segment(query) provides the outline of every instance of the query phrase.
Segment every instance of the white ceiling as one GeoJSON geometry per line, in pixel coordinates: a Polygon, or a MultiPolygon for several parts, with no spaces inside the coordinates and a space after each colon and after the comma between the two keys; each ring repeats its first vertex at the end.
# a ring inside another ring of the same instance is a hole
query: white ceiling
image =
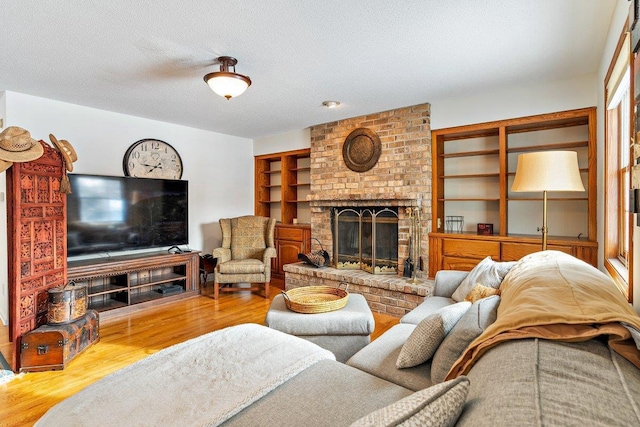
{"type": "Polygon", "coordinates": [[[617,0],[239,0],[3,0],[0,9],[0,90],[6,90],[249,138],[264,137],[348,117],[352,117],[520,83],[538,83],[596,72],[617,0]],[[229,101],[213,93],[203,81],[204,74],[218,69],[213,59],[224,54],[238,58],[237,72],[249,76],[254,84],[242,95],[229,101]],[[330,110],[320,106],[324,100],[339,100],[341,107],[330,110]]]}

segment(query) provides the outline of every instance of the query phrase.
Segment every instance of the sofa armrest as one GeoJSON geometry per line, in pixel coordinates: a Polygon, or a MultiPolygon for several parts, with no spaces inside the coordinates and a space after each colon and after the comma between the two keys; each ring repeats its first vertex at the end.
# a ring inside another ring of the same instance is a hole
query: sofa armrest
{"type": "Polygon", "coordinates": [[[467,276],[470,273],[466,271],[450,270],[441,270],[436,273],[435,278],[433,293],[434,296],[438,296],[450,298],[460,284],[467,276]]]}

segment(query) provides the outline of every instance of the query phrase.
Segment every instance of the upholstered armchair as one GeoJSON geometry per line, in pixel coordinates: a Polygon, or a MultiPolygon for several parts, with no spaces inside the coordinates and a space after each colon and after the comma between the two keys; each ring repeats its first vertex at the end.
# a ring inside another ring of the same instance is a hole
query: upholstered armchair
{"type": "Polygon", "coordinates": [[[214,283],[214,299],[218,299],[220,291],[226,292],[241,290],[259,291],[263,289],[265,298],[269,296],[269,288],[271,273],[271,258],[276,258],[276,251],[274,245],[274,239],[275,219],[257,216],[243,216],[238,218],[220,219],[220,225],[222,233],[222,247],[214,249],[212,254],[217,261],[214,283]],[[250,283],[251,287],[241,287],[233,286],[220,288],[220,284],[237,284],[239,283],[250,283]]]}

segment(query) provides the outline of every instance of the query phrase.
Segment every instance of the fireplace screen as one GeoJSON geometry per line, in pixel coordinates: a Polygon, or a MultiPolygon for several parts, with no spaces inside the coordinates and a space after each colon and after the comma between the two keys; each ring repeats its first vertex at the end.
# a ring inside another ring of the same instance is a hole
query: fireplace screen
{"type": "Polygon", "coordinates": [[[360,269],[373,274],[398,274],[398,214],[396,209],[388,208],[332,208],[334,262],[337,269],[360,269]]]}

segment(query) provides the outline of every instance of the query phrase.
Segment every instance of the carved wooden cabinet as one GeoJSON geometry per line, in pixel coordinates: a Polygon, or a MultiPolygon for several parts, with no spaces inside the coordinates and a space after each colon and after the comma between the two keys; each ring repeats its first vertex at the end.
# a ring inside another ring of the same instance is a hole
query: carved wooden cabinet
{"type": "Polygon", "coordinates": [[[14,344],[12,365],[13,370],[18,370],[20,337],[24,334],[47,322],[48,297],[48,288],[65,285],[67,272],[66,253],[66,194],[60,192],[60,185],[63,174],[63,165],[60,153],[44,142],[40,141],[44,148],[43,156],[34,161],[14,164],[6,173],[7,183],[8,256],[9,298],[9,338],[14,344]]]}

